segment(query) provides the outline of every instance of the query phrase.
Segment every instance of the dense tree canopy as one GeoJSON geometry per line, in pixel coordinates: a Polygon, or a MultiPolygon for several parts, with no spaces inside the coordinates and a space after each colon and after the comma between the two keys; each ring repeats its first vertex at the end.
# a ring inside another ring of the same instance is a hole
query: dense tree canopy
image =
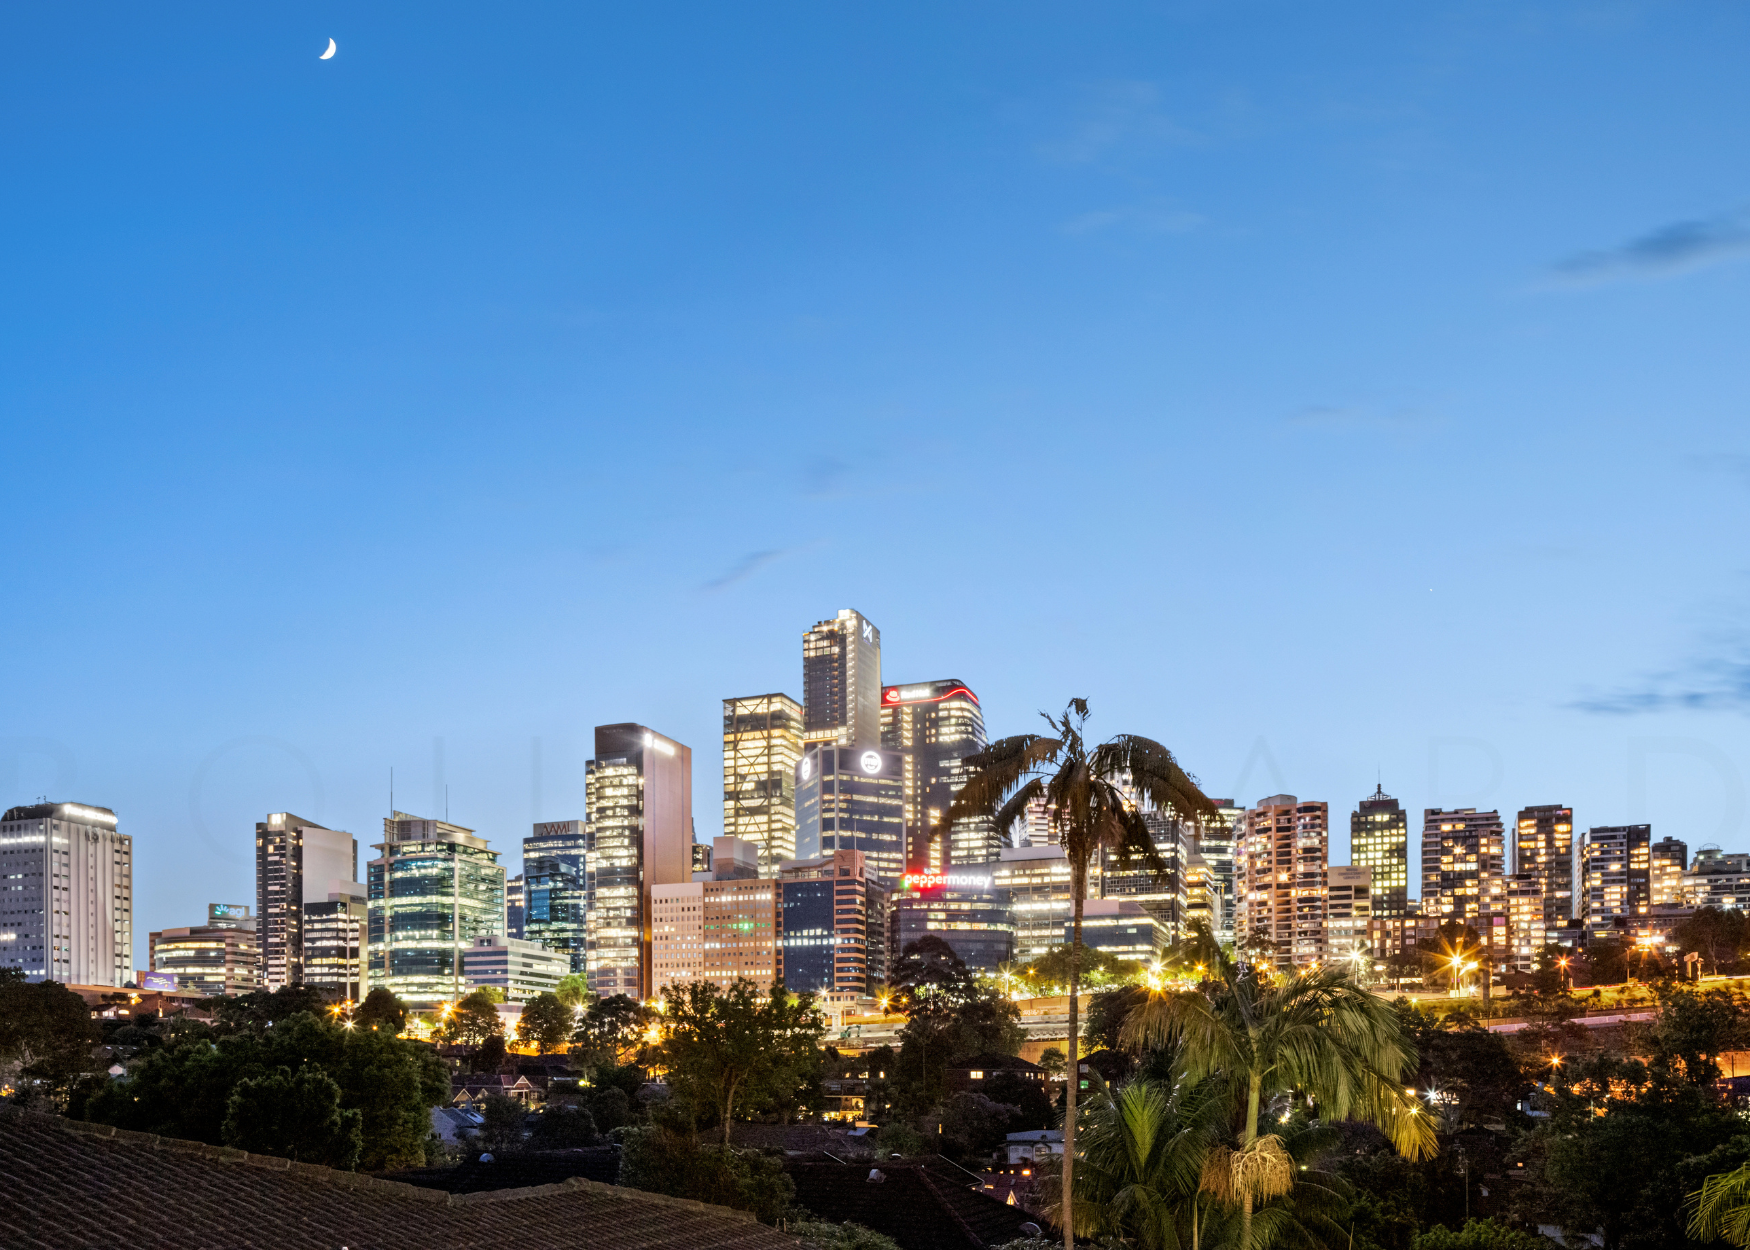
{"type": "Polygon", "coordinates": [[[757,1109],[783,1100],[806,1075],[817,1071],[824,1024],[810,994],[792,995],[779,984],[763,995],[753,982],[739,978],[723,991],[709,981],[666,987],[660,1055],[671,1089],[697,1106],[710,1107],[721,1120],[724,1146],[728,1147],[736,1108],[757,1109]]]}

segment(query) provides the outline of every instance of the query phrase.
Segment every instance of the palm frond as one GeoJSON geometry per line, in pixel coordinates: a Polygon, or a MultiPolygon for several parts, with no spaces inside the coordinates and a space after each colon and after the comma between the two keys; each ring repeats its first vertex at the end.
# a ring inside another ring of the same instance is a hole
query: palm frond
{"type": "Polygon", "coordinates": [[[1034,772],[1050,762],[1063,747],[1062,741],[1033,734],[1022,734],[1001,739],[962,761],[973,772],[955,798],[945,819],[949,822],[972,816],[992,816],[1012,791],[1034,772]]]}
{"type": "Polygon", "coordinates": [[[1715,1174],[1705,1178],[1700,1189],[1687,1197],[1690,1214],[1687,1231],[1690,1237],[1699,1242],[1722,1237],[1736,1246],[1750,1245],[1750,1163],[1729,1172],[1715,1174]]]}
{"type": "Polygon", "coordinates": [[[1218,823],[1220,818],[1215,804],[1202,791],[1195,778],[1183,769],[1169,749],[1157,741],[1143,736],[1126,734],[1117,736],[1095,749],[1092,762],[1096,772],[1107,777],[1128,773],[1130,786],[1157,810],[1169,812],[1201,828],[1205,823],[1218,823]]]}

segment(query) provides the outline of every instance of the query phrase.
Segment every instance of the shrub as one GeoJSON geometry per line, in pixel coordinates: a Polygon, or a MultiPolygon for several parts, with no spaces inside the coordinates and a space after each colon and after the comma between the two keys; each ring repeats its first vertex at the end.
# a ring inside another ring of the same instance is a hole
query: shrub
{"type": "Polygon", "coordinates": [[[1553,1250],[1553,1243],[1541,1235],[1524,1232],[1498,1220],[1472,1218],[1466,1222],[1462,1230],[1455,1232],[1442,1226],[1436,1226],[1416,1235],[1411,1242],[1411,1250],[1553,1250]]]}
{"type": "Polygon", "coordinates": [[[791,1221],[786,1231],[800,1238],[807,1250],[900,1250],[898,1243],[886,1236],[864,1226],[849,1222],[837,1224],[821,1221],[791,1221]]]}
{"type": "Polygon", "coordinates": [[[774,1223],[788,1211],[796,1189],[778,1160],[758,1152],[701,1146],[695,1138],[658,1127],[622,1129],[616,1136],[623,1144],[618,1177],[619,1185],[753,1212],[762,1223],[774,1223]]]}

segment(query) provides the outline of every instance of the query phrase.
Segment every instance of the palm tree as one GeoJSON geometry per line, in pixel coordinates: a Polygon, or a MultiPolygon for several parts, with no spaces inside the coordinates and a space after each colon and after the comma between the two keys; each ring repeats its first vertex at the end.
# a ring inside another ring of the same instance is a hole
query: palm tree
{"type": "Polygon", "coordinates": [[[1199,827],[1220,819],[1216,807],[1164,745],[1144,737],[1123,734],[1090,748],[1082,733],[1088,714],[1087,699],[1074,698],[1059,718],[1042,713],[1052,735],[1026,734],[1003,738],[962,762],[976,770],[953,802],[942,824],[973,816],[991,819],[999,835],[1006,835],[1035,802],[1044,802],[1052,830],[1069,860],[1073,901],[1062,1214],[1066,1250],[1073,1250],[1073,1181],[1078,1083],[1078,1045],[1081,934],[1089,864],[1096,852],[1111,849],[1124,863],[1139,858],[1158,874],[1166,872],[1149,830],[1129,794],[1161,810],[1168,810],[1199,827]]]}
{"type": "Polygon", "coordinates": [[[1750,1163],[1730,1172],[1714,1174],[1705,1178],[1700,1189],[1687,1197],[1691,1212],[1687,1231],[1690,1238],[1697,1241],[1707,1241],[1722,1237],[1732,1244],[1741,1247],[1750,1244],[1750,1163]]]}
{"type": "Polygon", "coordinates": [[[1222,1128],[1222,1107],[1205,1086],[1138,1079],[1114,1094],[1097,1076],[1089,1103],[1080,1168],[1074,1177],[1077,1189],[1076,1222],[1081,1235],[1137,1246],[1141,1250],[1177,1250],[1188,1230],[1193,1250],[1199,1250],[1200,1219],[1207,1220],[1208,1208],[1199,1206],[1204,1165],[1222,1128]]]}
{"type": "MultiPolygon", "coordinates": [[[[1238,964],[1223,954],[1217,957],[1211,976],[1195,989],[1155,993],[1131,1014],[1120,1035],[1127,1047],[1177,1045],[1184,1078],[1214,1082],[1229,1109],[1239,1146],[1231,1161],[1232,1194],[1241,1210],[1239,1250],[1253,1250],[1252,1215],[1257,1202],[1268,1195],[1283,1164],[1283,1144],[1276,1134],[1259,1135],[1260,1116],[1269,1100],[1302,1094],[1326,1120],[1364,1119],[1380,1127],[1400,1153],[1419,1160],[1435,1150],[1435,1126],[1402,1083],[1416,1068],[1414,1049],[1390,1003],[1358,986],[1346,971],[1334,966],[1310,970],[1284,980],[1260,964],[1238,964]]],[[[1201,953],[1210,951],[1207,931],[1195,935],[1201,953]]]]}

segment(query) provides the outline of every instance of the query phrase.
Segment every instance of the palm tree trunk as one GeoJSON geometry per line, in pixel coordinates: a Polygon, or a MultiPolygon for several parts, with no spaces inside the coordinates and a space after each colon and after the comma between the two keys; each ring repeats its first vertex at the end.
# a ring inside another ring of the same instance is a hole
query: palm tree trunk
{"type": "MultiPolygon", "coordinates": [[[[1261,1074],[1255,1071],[1251,1074],[1248,1096],[1247,1117],[1243,1146],[1248,1148],[1257,1137],[1261,1097],[1261,1074]]],[[[1242,1219],[1239,1250],[1251,1250],[1251,1231],[1253,1208],[1253,1195],[1248,1191],[1244,1197],[1242,1207],[1242,1219]]]]}
{"type": "Polygon", "coordinates": [[[1086,863],[1072,863],[1073,920],[1070,959],[1070,992],[1068,1022],[1068,1044],[1066,1106],[1064,1125],[1064,1152],[1061,1173],[1062,1192],[1061,1207],[1065,1250],[1074,1250],[1073,1201],[1073,1181],[1075,1150],[1075,1133],[1079,1080],[1078,1045],[1079,1023],[1079,956],[1086,886],[1086,863]]]}

